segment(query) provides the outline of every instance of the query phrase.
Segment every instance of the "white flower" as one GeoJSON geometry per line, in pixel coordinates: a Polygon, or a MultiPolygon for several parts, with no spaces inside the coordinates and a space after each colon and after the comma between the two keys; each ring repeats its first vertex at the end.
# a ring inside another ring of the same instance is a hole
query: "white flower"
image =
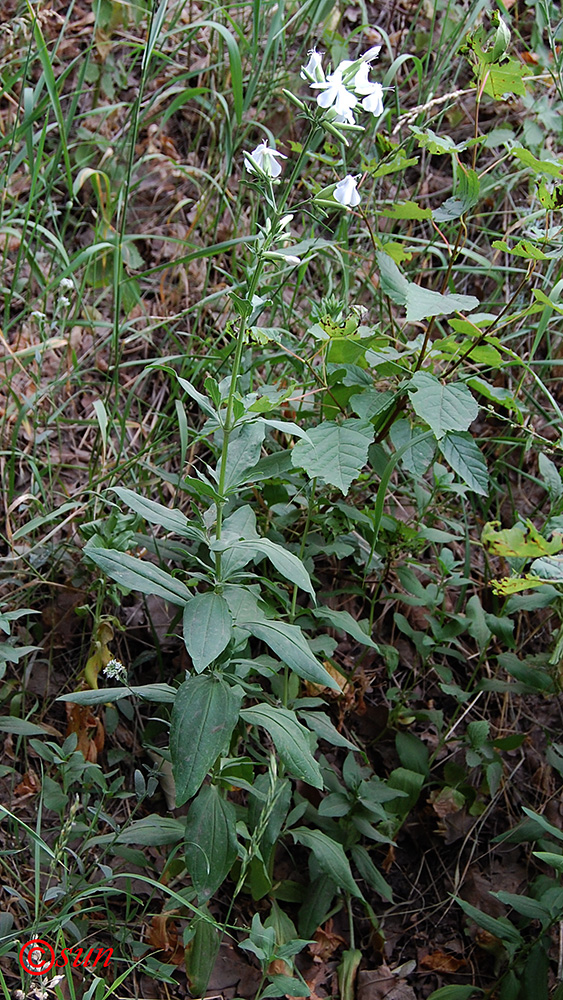
{"type": "Polygon", "coordinates": [[[64,291],[69,291],[74,288],[74,284],[71,278],[63,277],[60,281],[59,287],[64,291]]]}
{"type": "Polygon", "coordinates": [[[111,658],[108,662],[106,666],[104,667],[103,672],[106,677],[110,679],[116,679],[125,683],[127,682],[127,672],[125,667],[122,662],[115,658],[111,658]]]}
{"type": "Polygon", "coordinates": [[[61,296],[58,301],[58,305],[62,308],[67,308],[70,304],[70,300],[65,296],[61,296]]]}
{"type": "Polygon", "coordinates": [[[357,187],[357,180],[351,175],[347,175],[344,179],[338,182],[334,191],[333,196],[342,206],[349,207],[355,207],[359,204],[361,199],[357,187]]]}
{"type": "Polygon", "coordinates": [[[339,67],[336,71],[328,76],[325,82],[311,84],[311,87],[323,90],[323,93],[319,94],[317,98],[317,103],[321,108],[326,109],[333,107],[338,116],[343,116],[343,120],[353,123],[352,110],[358,103],[357,99],[354,94],[347,90],[343,82],[342,75],[342,71],[339,67]]]}
{"type": "Polygon", "coordinates": [[[370,62],[378,58],[381,49],[381,45],[375,45],[369,49],[361,56],[361,60],[369,63],[370,62]]]}
{"type": "Polygon", "coordinates": [[[287,158],[284,154],[268,146],[266,142],[262,142],[253,150],[251,154],[247,154],[246,164],[249,171],[255,173],[259,170],[271,178],[275,178],[279,176],[282,169],[276,158],[287,158]]]}
{"type": "Polygon", "coordinates": [[[311,80],[318,82],[322,82],[326,79],[322,67],[322,54],[313,49],[308,52],[309,58],[307,65],[301,68],[300,77],[305,80],[311,80]]]}
{"type": "Polygon", "coordinates": [[[353,87],[357,94],[361,95],[365,95],[361,103],[364,109],[378,117],[384,113],[383,98],[383,88],[380,83],[370,81],[368,77],[370,68],[369,63],[363,62],[358,70],[354,79],[353,87]]]}

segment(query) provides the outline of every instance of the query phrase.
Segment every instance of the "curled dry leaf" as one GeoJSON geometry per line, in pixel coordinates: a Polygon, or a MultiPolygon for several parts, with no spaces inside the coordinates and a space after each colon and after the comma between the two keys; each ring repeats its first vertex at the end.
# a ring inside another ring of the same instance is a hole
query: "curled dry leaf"
{"type": "Polygon", "coordinates": [[[428,970],[447,974],[454,973],[468,964],[464,958],[457,958],[451,954],[447,954],[438,950],[421,958],[419,963],[420,967],[428,970]]]}

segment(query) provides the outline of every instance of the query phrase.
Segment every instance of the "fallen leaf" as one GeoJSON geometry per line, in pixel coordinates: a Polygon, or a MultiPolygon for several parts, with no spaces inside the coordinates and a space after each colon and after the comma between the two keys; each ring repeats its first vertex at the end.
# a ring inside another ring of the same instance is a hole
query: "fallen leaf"
{"type": "Polygon", "coordinates": [[[314,942],[309,945],[309,951],[315,962],[319,963],[328,961],[337,950],[346,943],[345,939],[332,931],[333,923],[331,918],[324,927],[318,928],[314,935],[314,942]]]}
{"type": "Polygon", "coordinates": [[[419,963],[420,967],[436,972],[445,973],[454,973],[468,964],[464,958],[457,959],[454,955],[448,954],[438,950],[421,958],[419,963]]]}
{"type": "Polygon", "coordinates": [[[21,782],[14,788],[14,796],[18,798],[21,801],[29,797],[38,793],[41,789],[41,785],[38,777],[32,769],[31,769],[24,774],[21,782]]]}
{"type": "Polygon", "coordinates": [[[357,987],[357,1000],[416,1000],[416,996],[411,986],[403,979],[398,976],[384,963],[377,970],[363,971],[358,972],[357,987]]]}
{"type": "Polygon", "coordinates": [[[152,948],[161,953],[161,959],[168,964],[183,965],[185,956],[185,950],[183,944],[178,938],[178,931],[173,918],[175,913],[169,912],[154,915],[151,921],[148,942],[152,948]]]}

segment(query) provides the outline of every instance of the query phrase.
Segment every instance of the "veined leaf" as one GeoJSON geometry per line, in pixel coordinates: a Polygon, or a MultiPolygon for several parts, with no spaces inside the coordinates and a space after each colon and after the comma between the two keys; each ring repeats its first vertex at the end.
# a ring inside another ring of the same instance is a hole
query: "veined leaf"
{"type": "Polygon", "coordinates": [[[362,644],[377,650],[379,649],[378,645],[373,641],[371,637],[352,616],[348,611],[338,611],[328,607],[323,606],[313,611],[314,616],[326,622],[339,630],[343,631],[362,644]]]}
{"type": "Polygon", "coordinates": [[[479,299],[472,295],[466,295],[454,293],[445,295],[439,292],[424,288],[417,284],[409,282],[406,301],[407,309],[407,321],[414,322],[435,316],[444,316],[456,312],[472,311],[479,306],[479,299]]]}
{"type": "Polygon", "coordinates": [[[340,692],[340,688],[336,682],[319,662],[311,651],[301,630],[298,626],[275,620],[266,620],[257,622],[249,621],[239,624],[253,635],[267,644],[289,668],[304,679],[316,684],[325,686],[340,692]]]}
{"type": "Polygon", "coordinates": [[[409,384],[409,392],[412,386],[416,390],[412,396],[412,404],[415,411],[431,428],[439,441],[448,431],[466,431],[478,414],[478,406],[470,391],[462,382],[450,383],[445,385],[428,372],[417,371],[409,384]]]}
{"type": "Polygon", "coordinates": [[[484,496],[488,495],[489,485],[488,472],[484,458],[473,438],[468,432],[447,432],[439,443],[440,449],[445,459],[451,467],[473,491],[484,496]]]}
{"type": "Polygon", "coordinates": [[[185,645],[192,659],[195,671],[199,673],[221,654],[230,641],[232,632],[232,619],[226,599],[218,594],[210,592],[196,595],[185,605],[183,615],[183,632],[185,645]]]}
{"type": "Polygon", "coordinates": [[[323,482],[337,487],[343,494],[347,493],[352,482],[367,462],[368,448],[374,437],[374,428],[369,422],[350,418],[341,423],[326,421],[309,430],[310,443],[302,440],[297,442],[292,451],[292,462],[294,466],[303,468],[311,478],[318,478],[323,482]]]}
{"type": "Polygon", "coordinates": [[[333,840],[321,831],[304,828],[297,828],[290,831],[295,841],[309,848],[313,853],[321,869],[335,881],[340,888],[344,889],[352,895],[361,898],[362,895],[352,875],[349,863],[342,845],[333,840]]]}
{"type": "Polygon", "coordinates": [[[223,882],[237,857],[236,834],[236,815],[234,807],[228,800],[223,798],[216,785],[204,785],[190,806],[185,828],[186,865],[200,900],[210,898],[223,882]]]}
{"type": "Polygon", "coordinates": [[[135,590],[150,595],[161,597],[177,606],[183,606],[192,596],[183,582],[148,561],[139,559],[116,550],[86,546],[84,553],[112,579],[131,590],[135,590]]]}
{"type": "Polygon", "coordinates": [[[179,689],[172,712],[170,734],[170,749],[177,792],[177,806],[181,806],[197,792],[209,770],[229,740],[238,718],[241,699],[235,690],[222,681],[207,674],[197,676],[189,676],[179,689]]]}
{"type": "Polygon", "coordinates": [[[252,708],[241,711],[240,715],[247,723],[264,728],[269,733],[284,764],[292,775],[319,789],[323,787],[323,781],[319,766],[311,753],[307,729],[299,722],[294,712],[287,709],[274,707],[262,702],[252,708]]]}
{"type": "MultiPolygon", "coordinates": [[[[112,491],[131,509],[139,514],[149,522],[161,526],[164,530],[176,533],[190,538],[190,526],[187,518],[181,511],[169,508],[156,501],[141,496],[132,490],[115,486],[112,491]]],[[[194,536],[199,539],[201,531],[194,536]]]]}

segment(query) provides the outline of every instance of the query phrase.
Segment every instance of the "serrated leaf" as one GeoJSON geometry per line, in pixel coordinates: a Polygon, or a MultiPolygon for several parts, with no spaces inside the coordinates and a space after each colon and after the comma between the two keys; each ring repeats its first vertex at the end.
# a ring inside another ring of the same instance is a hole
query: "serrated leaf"
{"type": "Polygon", "coordinates": [[[418,371],[409,382],[409,391],[412,386],[417,390],[411,397],[413,407],[418,416],[427,422],[439,441],[448,431],[466,431],[478,415],[478,406],[469,389],[461,382],[451,383],[444,385],[430,373],[418,371]]]}
{"type": "Polygon", "coordinates": [[[189,676],[178,691],[171,716],[170,741],[170,750],[177,793],[177,806],[181,806],[198,791],[209,770],[229,740],[238,719],[240,703],[240,698],[236,691],[222,681],[210,675],[189,676]]]}
{"type": "Polygon", "coordinates": [[[236,817],[234,806],[222,796],[216,785],[204,785],[190,806],[185,828],[185,848],[186,865],[200,900],[209,899],[224,881],[237,856],[236,817]]]}
{"type": "Polygon", "coordinates": [[[352,482],[357,477],[367,461],[368,450],[374,436],[374,429],[371,424],[351,417],[342,423],[326,421],[308,431],[311,444],[300,440],[292,450],[292,462],[294,466],[303,468],[311,478],[318,478],[323,482],[334,486],[346,495],[352,482]]]}
{"type": "Polygon", "coordinates": [[[274,707],[262,702],[252,708],[241,711],[240,716],[249,724],[262,727],[270,734],[282,761],[292,775],[319,789],[323,787],[323,781],[319,766],[311,752],[307,730],[298,720],[294,712],[287,709],[274,707]]]}
{"type": "Polygon", "coordinates": [[[227,601],[219,594],[209,592],[196,595],[185,605],[183,615],[183,635],[185,644],[197,673],[201,672],[221,654],[230,641],[232,632],[232,620],[227,601]]]}
{"type": "Polygon", "coordinates": [[[338,886],[356,897],[361,897],[362,895],[352,875],[349,863],[342,845],[333,840],[321,831],[303,828],[297,828],[290,831],[295,841],[304,845],[312,851],[319,866],[338,886]]]}
{"type": "Polygon", "coordinates": [[[407,313],[406,317],[408,322],[414,322],[435,316],[444,316],[456,312],[472,311],[479,306],[479,299],[472,295],[466,295],[454,293],[445,295],[439,292],[424,288],[417,284],[409,282],[406,299],[407,313]]]}
{"type": "Polygon", "coordinates": [[[240,625],[246,629],[253,635],[267,644],[290,669],[304,679],[340,692],[340,687],[327,671],[319,662],[311,651],[301,630],[298,626],[275,620],[264,620],[259,622],[248,621],[240,625]]]}
{"type": "Polygon", "coordinates": [[[448,432],[439,442],[440,449],[445,459],[451,467],[473,491],[481,495],[487,496],[489,491],[489,476],[484,458],[473,438],[468,432],[448,432]]]}
{"type": "Polygon", "coordinates": [[[85,555],[90,559],[111,578],[126,588],[162,598],[177,606],[183,606],[192,596],[183,582],[148,561],[139,559],[117,550],[91,547],[87,546],[84,550],[85,555]]]}

